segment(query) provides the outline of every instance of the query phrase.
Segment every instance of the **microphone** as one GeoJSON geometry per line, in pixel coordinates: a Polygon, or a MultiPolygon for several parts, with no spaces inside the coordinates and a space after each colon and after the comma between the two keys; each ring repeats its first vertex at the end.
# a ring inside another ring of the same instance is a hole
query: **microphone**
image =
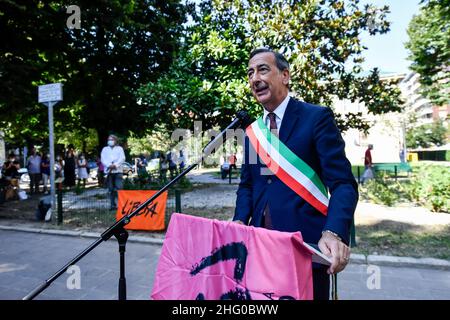
{"type": "Polygon", "coordinates": [[[237,114],[237,118],[241,119],[240,126],[241,128],[245,130],[253,121],[253,119],[249,116],[247,112],[243,110],[240,110],[237,114]]]}
{"type": "Polygon", "coordinates": [[[235,119],[213,140],[203,149],[203,153],[201,157],[209,156],[212,150],[219,146],[226,140],[227,136],[227,131],[236,129],[241,128],[244,130],[253,122],[251,118],[246,111],[242,110],[237,113],[237,114],[235,119]]]}
{"type": "Polygon", "coordinates": [[[244,129],[251,123],[250,120],[250,118],[247,112],[243,110],[241,110],[236,114],[236,118],[223,130],[219,136],[227,130],[234,129],[236,129],[240,127],[244,129]]]}

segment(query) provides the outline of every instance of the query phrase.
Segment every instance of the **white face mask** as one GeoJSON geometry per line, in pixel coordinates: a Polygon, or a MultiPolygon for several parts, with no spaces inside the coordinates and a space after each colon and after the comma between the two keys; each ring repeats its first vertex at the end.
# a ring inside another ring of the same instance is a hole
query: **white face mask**
{"type": "Polygon", "coordinates": [[[113,146],[115,145],[115,141],[113,140],[108,140],[107,144],[108,142],[108,146],[112,147],[113,146]]]}

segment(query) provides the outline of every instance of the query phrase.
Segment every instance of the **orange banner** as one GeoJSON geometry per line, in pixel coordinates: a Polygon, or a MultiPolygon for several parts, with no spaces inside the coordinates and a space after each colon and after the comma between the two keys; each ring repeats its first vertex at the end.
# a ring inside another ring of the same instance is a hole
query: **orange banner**
{"type": "MultiPolygon", "coordinates": [[[[166,191],[135,216],[131,219],[130,223],[125,226],[126,229],[131,230],[149,230],[153,231],[158,230],[163,230],[165,227],[165,212],[168,193],[166,191]]],[[[121,219],[124,215],[128,215],[136,209],[146,200],[156,193],[156,190],[118,190],[118,208],[116,214],[116,220],[121,219]]]]}

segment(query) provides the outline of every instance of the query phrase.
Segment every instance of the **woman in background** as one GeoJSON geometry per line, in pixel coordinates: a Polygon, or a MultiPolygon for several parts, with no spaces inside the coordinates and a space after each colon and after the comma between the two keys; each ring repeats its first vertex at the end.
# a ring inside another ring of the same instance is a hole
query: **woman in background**
{"type": "Polygon", "coordinates": [[[86,185],[86,181],[88,178],[87,166],[87,162],[85,158],[84,154],[80,154],[77,162],[78,172],[78,186],[80,186],[80,183],[82,179],[83,181],[83,187],[87,186],[86,185]]]}
{"type": "Polygon", "coordinates": [[[67,187],[71,188],[71,187],[75,186],[75,177],[76,163],[73,146],[69,146],[69,148],[67,152],[66,157],[64,160],[64,182],[67,187]]]}
{"type": "Polygon", "coordinates": [[[48,154],[44,153],[41,159],[41,170],[43,182],[43,192],[46,193],[48,192],[48,188],[47,188],[49,180],[50,174],[50,159],[49,161],[50,156],[48,154]]]}

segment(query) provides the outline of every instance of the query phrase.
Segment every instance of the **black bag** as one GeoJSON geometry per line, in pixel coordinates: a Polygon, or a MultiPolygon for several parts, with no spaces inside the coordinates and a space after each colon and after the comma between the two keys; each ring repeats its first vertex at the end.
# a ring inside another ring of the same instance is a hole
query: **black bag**
{"type": "Polygon", "coordinates": [[[51,207],[51,198],[49,197],[43,197],[39,202],[38,207],[36,211],[36,219],[39,221],[44,221],[45,219],[45,217],[48,211],[51,207]]]}

